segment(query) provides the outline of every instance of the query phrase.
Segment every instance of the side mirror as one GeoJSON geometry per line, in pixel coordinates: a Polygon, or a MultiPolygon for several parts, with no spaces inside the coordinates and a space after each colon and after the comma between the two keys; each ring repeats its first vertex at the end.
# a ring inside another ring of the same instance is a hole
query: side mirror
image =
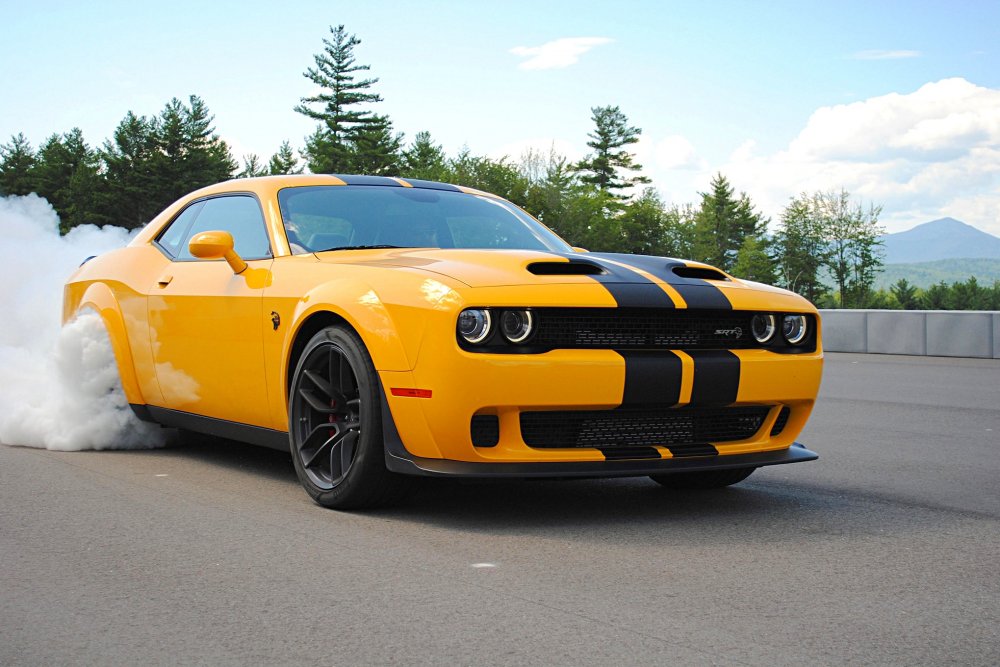
{"type": "Polygon", "coordinates": [[[236,275],[246,270],[248,265],[234,250],[234,241],[232,235],[225,231],[206,231],[194,235],[189,242],[188,249],[192,256],[201,259],[225,259],[236,275]]]}

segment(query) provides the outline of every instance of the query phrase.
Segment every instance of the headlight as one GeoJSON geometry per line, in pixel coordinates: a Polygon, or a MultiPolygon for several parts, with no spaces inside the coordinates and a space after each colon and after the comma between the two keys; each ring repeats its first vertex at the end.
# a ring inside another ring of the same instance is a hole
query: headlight
{"type": "Polygon", "coordinates": [[[461,312],[458,319],[458,333],[467,343],[476,344],[482,342],[490,335],[491,331],[492,319],[489,310],[483,309],[466,309],[461,312]]]}
{"type": "Polygon", "coordinates": [[[501,316],[500,329],[506,339],[512,343],[520,343],[529,338],[533,331],[533,320],[531,312],[527,310],[505,310],[501,316]]]}
{"type": "Polygon", "coordinates": [[[764,344],[771,340],[776,330],[775,318],[773,314],[768,314],[758,313],[753,316],[751,323],[751,328],[754,339],[759,343],[764,344]]]}
{"type": "Polygon", "coordinates": [[[789,344],[796,345],[800,343],[805,339],[808,332],[807,320],[804,315],[785,315],[783,319],[782,332],[784,338],[789,344]]]}

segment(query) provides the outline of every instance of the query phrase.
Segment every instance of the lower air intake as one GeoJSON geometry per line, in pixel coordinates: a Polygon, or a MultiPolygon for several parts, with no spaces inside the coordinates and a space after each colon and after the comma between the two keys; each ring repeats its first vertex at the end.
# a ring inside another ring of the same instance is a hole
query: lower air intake
{"type": "Polygon", "coordinates": [[[737,441],[752,438],[760,429],[769,412],[768,406],[666,409],[662,408],[624,408],[594,411],[551,411],[521,412],[520,419],[522,438],[527,445],[534,448],[609,448],[696,445],[737,441]]]}

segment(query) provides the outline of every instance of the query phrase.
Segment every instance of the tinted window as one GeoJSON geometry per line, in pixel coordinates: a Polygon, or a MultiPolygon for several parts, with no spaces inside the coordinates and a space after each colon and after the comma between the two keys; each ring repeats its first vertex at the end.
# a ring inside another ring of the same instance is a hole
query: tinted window
{"type": "Polygon", "coordinates": [[[567,252],[571,249],[551,231],[511,204],[491,198],[456,192],[383,186],[312,186],[282,189],[279,193],[279,202],[289,242],[310,251],[349,246],[382,245],[405,247],[477,248],[520,249],[567,252]]]}
{"type": "Polygon", "coordinates": [[[245,259],[258,259],[272,256],[262,213],[256,199],[250,196],[239,195],[213,198],[192,204],[178,216],[159,237],[158,243],[173,256],[180,259],[193,259],[188,249],[188,243],[191,237],[200,232],[217,230],[228,231],[233,237],[236,252],[245,259]]]}

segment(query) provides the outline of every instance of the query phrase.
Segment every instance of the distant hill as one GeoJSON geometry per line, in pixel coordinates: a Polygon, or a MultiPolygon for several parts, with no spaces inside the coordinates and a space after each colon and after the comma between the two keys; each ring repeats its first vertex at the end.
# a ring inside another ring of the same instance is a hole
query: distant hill
{"type": "Polygon", "coordinates": [[[875,289],[882,288],[887,289],[901,278],[905,278],[909,283],[921,288],[926,288],[943,280],[949,285],[955,282],[964,282],[974,275],[981,286],[991,286],[993,282],[1000,279],[1000,259],[976,258],[978,259],[947,259],[930,262],[886,264],[883,272],[876,278],[875,289]]]}
{"type": "Polygon", "coordinates": [[[887,235],[883,237],[886,252],[885,263],[890,264],[933,262],[938,260],[968,258],[985,258],[1000,259],[1000,238],[994,236],[953,218],[943,218],[919,225],[907,231],[887,235]]]}

